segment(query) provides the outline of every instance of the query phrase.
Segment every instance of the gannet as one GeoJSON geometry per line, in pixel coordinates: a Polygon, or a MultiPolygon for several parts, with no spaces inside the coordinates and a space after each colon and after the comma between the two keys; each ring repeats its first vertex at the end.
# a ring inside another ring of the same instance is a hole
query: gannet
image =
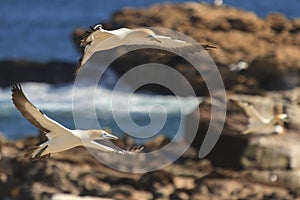
{"type": "Polygon", "coordinates": [[[72,148],[78,146],[86,146],[84,147],[100,150],[104,152],[113,152],[122,154],[129,153],[133,153],[140,152],[144,147],[135,147],[130,150],[125,150],[113,148],[96,142],[98,140],[103,140],[108,139],[117,140],[117,137],[103,130],[71,130],[65,127],[57,122],[53,120],[48,117],[37,108],[28,100],[24,94],[20,85],[14,85],[12,88],[12,100],[15,106],[27,120],[47,135],[48,141],[37,146],[28,148],[24,156],[35,160],[36,159],[48,157],[53,153],[61,152],[72,148]]]}
{"type": "Polygon", "coordinates": [[[217,6],[221,6],[223,4],[223,0],[214,0],[214,4],[217,6]]]}
{"type": "Polygon", "coordinates": [[[284,113],[277,114],[272,117],[267,118],[262,116],[253,106],[247,102],[240,101],[231,99],[231,100],[244,110],[245,113],[248,117],[248,125],[246,130],[241,133],[244,134],[248,134],[252,133],[257,134],[280,134],[284,132],[284,122],[287,121],[288,115],[284,113]]]}
{"type": "Polygon", "coordinates": [[[188,42],[182,40],[174,39],[172,37],[160,35],[156,35],[155,32],[150,29],[146,28],[138,28],[134,29],[122,28],[110,31],[103,29],[101,23],[93,27],[90,27],[91,31],[87,31],[87,35],[81,40],[80,46],[84,48],[84,52],[82,58],[80,58],[78,68],[85,64],[92,55],[97,52],[111,49],[125,45],[129,49],[135,49],[131,47],[139,47],[145,49],[152,49],[156,48],[160,50],[163,50],[181,55],[198,52],[204,49],[208,50],[216,47],[214,45],[204,44],[200,46],[196,43],[192,43],[188,42]]]}
{"type": "Polygon", "coordinates": [[[249,66],[250,65],[246,62],[244,61],[240,61],[236,63],[234,63],[229,65],[229,70],[231,71],[238,72],[244,70],[246,70],[249,66]]]}

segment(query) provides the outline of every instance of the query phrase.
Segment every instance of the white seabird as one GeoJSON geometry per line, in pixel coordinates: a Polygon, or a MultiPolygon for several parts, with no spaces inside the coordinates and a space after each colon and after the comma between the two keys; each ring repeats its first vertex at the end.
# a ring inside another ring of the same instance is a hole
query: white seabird
{"type": "Polygon", "coordinates": [[[277,114],[272,117],[267,118],[262,116],[253,106],[247,102],[244,102],[236,100],[231,99],[231,100],[244,110],[245,113],[248,117],[248,125],[246,130],[241,133],[244,134],[248,134],[252,133],[257,134],[280,134],[284,132],[284,122],[288,120],[287,119],[288,115],[285,113],[277,114]]]}
{"type": "Polygon", "coordinates": [[[88,148],[93,148],[105,152],[113,152],[122,154],[129,153],[133,153],[140,152],[144,147],[135,147],[130,150],[126,150],[118,149],[101,144],[95,141],[98,140],[111,139],[115,140],[119,138],[111,134],[110,134],[103,130],[71,130],[67,128],[55,121],[51,119],[44,114],[38,109],[28,100],[24,94],[20,85],[14,85],[12,89],[12,100],[15,106],[28,121],[30,122],[46,134],[48,141],[39,145],[39,146],[28,148],[26,154],[25,152],[25,157],[29,157],[32,159],[37,159],[47,157],[49,157],[51,153],[56,153],[70,149],[77,146],[84,146],[88,148]]]}
{"type": "Polygon", "coordinates": [[[239,61],[239,62],[232,64],[229,65],[229,70],[232,71],[237,72],[248,69],[249,65],[247,62],[243,61],[239,61]]]}
{"type": "Polygon", "coordinates": [[[214,0],[214,4],[217,6],[221,6],[223,4],[223,0],[214,0]]]}
{"type": "Polygon", "coordinates": [[[145,49],[152,49],[156,48],[163,51],[175,53],[181,55],[192,53],[199,52],[204,49],[207,50],[217,47],[207,44],[200,45],[196,43],[192,43],[181,40],[174,39],[168,36],[156,35],[155,32],[150,29],[146,28],[138,28],[134,29],[122,28],[114,30],[108,31],[103,29],[101,24],[99,24],[91,28],[90,26],[91,30],[87,32],[87,34],[81,41],[80,46],[84,48],[84,53],[82,57],[79,61],[79,65],[78,68],[85,64],[92,55],[97,52],[111,49],[125,45],[129,49],[134,49],[135,47],[139,47],[145,49]]]}

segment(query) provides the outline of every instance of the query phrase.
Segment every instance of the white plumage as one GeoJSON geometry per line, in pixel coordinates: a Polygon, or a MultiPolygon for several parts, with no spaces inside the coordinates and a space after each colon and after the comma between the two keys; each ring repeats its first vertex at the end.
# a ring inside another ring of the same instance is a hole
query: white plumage
{"type": "Polygon", "coordinates": [[[247,102],[244,102],[230,99],[234,102],[240,107],[244,110],[245,113],[248,117],[248,125],[246,130],[241,133],[244,134],[248,134],[252,133],[257,134],[272,134],[277,133],[275,134],[280,134],[284,132],[284,128],[283,125],[285,120],[286,122],[288,115],[284,113],[273,115],[273,117],[271,117],[267,118],[262,116],[252,105],[247,102]]]}
{"type": "Polygon", "coordinates": [[[12,89],[12,100],[14,104],[24,117],[34,125],[46,134],[48,141],[39,145],[39,146],[29,148],[25,154],[25,156],[29,157],[32,159],[36,159],[45,157],[49,157],[51,153],[56,153],[70,149],[77,146],[84,146],[88,148],[92,148],[100,150],[106,152],[112,152],[124,154],[125,153],[133,153],[141,151],[144,147],[135,147],[131,150],[124,150],[115,148],[98,143],[97,140],[112,139],[118,139],[115,135],[110,134],[103,130],[71,130],[63,126],[57,122],[51,119],[44,114],[38,109],[27,99],[22,90],[21,86],[15,84],[12,89]]]}
{"type": "Polygon", "coordinates": [[[84,53],[81,59],[80,59],[78,68],[84,65],[94,53],[101,51],[107,50],[122,46],[126,46],[130,50],[137,48],[151,49],[155,49],[155,48],[169,52],[174,53],[181,55],[198,52],[204,49],[209,50],[207,49],[216,48],[215,46],[206,44],[200,45],[196,43],[192,43],[181,40],[174,39],[168,36],[158,35],[150,29],[146,28],[138,28],[134,29],[122,28],[114,30],[109,31],[103,29],[101,25],[96,25],[95,27],[91,27],[91,31],[81,40],[81,46],[84,47],[84,53]]]}

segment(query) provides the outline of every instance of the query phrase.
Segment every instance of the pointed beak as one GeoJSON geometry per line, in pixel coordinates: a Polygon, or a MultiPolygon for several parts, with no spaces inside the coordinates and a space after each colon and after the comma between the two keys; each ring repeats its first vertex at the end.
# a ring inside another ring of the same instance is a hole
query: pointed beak
{"type": "Polygon", "coordinates": [[[281,114],[280,113],[279,118],[283,120],[287,120],[288,119],[288,115],[286,114],[281,114]]]}
{"type": "Polygon", "coordinates": [[[158,38],[153,35],[150,35],[146,37],[149,38],[149,39],[157,42],[162,43],[162,41],[158,39],[158,38]]]}
{"type": "Polygon", "coordinates": [[[287,123],[291,122],[290,121],[288,117],[284,117],[286,118],[283,118],[283,121],[287,123]]]}
{"type": "Polygon", "coordinates": [[[118,138],[118,137],[111,134],[109,134],[107,133],[105,137],[105,139],[117,140],[118,138]]]}
{"type": "Polygon", "coordinates": [[[286,114],[280,114],[276,116],[277,120],[280,121],[288,123],[289,122],[288,115],[286,114]]]}

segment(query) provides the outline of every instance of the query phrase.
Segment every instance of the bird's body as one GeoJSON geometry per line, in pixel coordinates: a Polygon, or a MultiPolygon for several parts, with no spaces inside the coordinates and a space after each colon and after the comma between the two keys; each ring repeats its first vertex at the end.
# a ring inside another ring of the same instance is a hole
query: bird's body
{"type": "Polygon", "coordinates": [[[273,119],[263,122],[262,121],[257,123],[250,122],[248,125],[246,130],[241,133],[244,134],[252,134],[250,133],[259,134],[266,134],[264,135],[271,134],[280,134],[284,132],[284,129],[282,125],[278,124],[277,123],[277,119],[273,119]]]}
{"type": "Polygon", "coordinates": [[[246,102],[239,101],[230,99],[234,102],[240,107],[242,108],[249,119],[248,121],[248,125],[246,130],[241,133],[244,134],[248,134],[252,133],[257,134],[280,134],[284,132],[284,128],[283,125],[286,120],[288,116],[287,114],[283,113],[277,114],[272,117],[267,118],[262,116],[252,105],[246,102]]]}
{"type": "Polygon", "coordinates": [[[117,137],[102,130],[90,129],[92,130],[71,130],[63,126],[57,122],[51,119],[44,114],[38,109],[27,99],[22,90],[20,86],[15,85],[12,89],[12,99],[14,104],[24,117],[34,125],[46,134],[48,141],[39,145],[39,146],[28,148],[25,156],[35,159],[51,156],[49,154],[61,152],[72,148],[78,146],[84,146],[88,148],[92,148],[100,150],[106,152],[112,152],[124,154],[124,153],[139,152],[144,148],[136,148],[132,151],[128,151],[100,144],[95,140],[112,139],[118,139],[117,137]]]}
{"type": "Polygon", "coordinates": [[[223,4],[223,0],[214,0],[214,4],[217,6],[221,6],[223,4]]]}
{"type": "Polygon", "coordinates": [[[130,50],[134,50],[135,48],[154,49],[156,48],[162,50],[167,51],[181,55],[198,52],[204,49],[208,50],[216,47],[212,45],[205,44],[201,46],[196,43],[192,43],[181,40],[174,39],[168,36],[158,35],[150,29],[146,28],[138,28],[134,29],[122,28],[114,30],[104,30],[101,25],[96,25],[95,27],[91,27],[91,31],[81,40],[81,46],[84,47],[84,53],[82,57],[79,62],[79,67],[83,66],[93,54],[97,52],[111,49],[122,46],[126,46],[130,50]]]}
{"type": "Polygon", "coordinates": [[[81,141],[77,136],[72,134],[72,132],[71,130],[70,132],[71,134],[68,134],[64,136],[58,137],[51,139],[40,145],[39,146],[33,153],[32,156],[33,158],[37,157],[37,154],[44,148],[45,148],[40,154],[39,156],[41,157],[45,156],[49,154],[56,153],[68,150],[74,147],[79,146],[83,146],[82,142],[81,141]]]}

